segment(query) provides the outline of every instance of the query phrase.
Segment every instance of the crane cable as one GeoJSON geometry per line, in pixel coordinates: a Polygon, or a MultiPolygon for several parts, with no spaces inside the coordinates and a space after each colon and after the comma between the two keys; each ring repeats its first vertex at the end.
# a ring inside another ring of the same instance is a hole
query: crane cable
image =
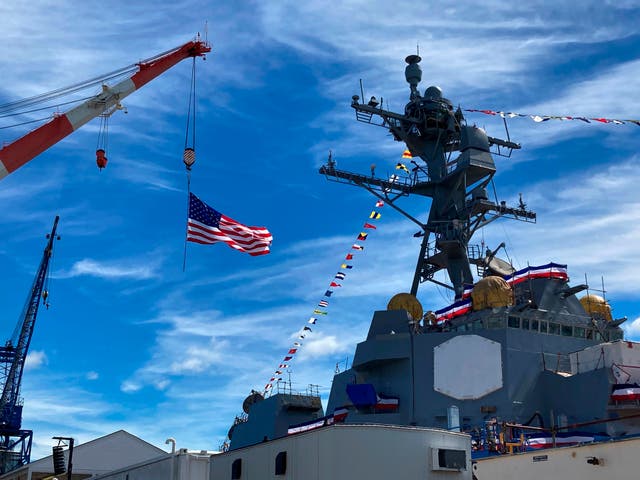
{"type": "Polygon", "coordinates": [[[112,80],[132,73],[140,69],[142,65],[151,63],[158,59],[178,50],[180,47],[176,47],[135,63],[84,81],[24,99],[0,105],[0,113],[12,111],[49,100],[85,89],[90,87],[104,84],[108,80],[112,80]]]}
{"type": "Polygon", "coordinates": [[[183,161],[187,170],[188,188],[190,185],[190,178],[191,168],[195,161],[196,124],[196,65],[195,58],[194,56],[192,68],[189,97],[185,133],[185,139],[183,161]],[[189,137],[190,127],[191,129],[191,142],[189,145],[189,137]]]}
{"type": "Polygon", "coordinates": [[[110,80],[113,80],[123,76],[128,75],[137,70],[139,66],[135,64],[102,75],[82,82],[24,99],[0,105],[0,113],[5,114],[9,112],[13,112],[33,105],[37,105],[53,99],[69,95],[85,89],[101,85],[110,80]]]}
{"type": "MultiPolygon", "coordinates": [[[[88,100],[94,96],[85,97],[69,101],[46,105],[46,103],[58,98],[71,95],[72,94],[93,87],[103,85],[109,81],[117,80],[122,77],[129,76],[135,72],[140,70],[141,66],[152,63],[158,59],[179,49],[181,47],[175,47],[154,56],[98,76],[64,87],[16,101],[0,104],[0,118],[17,116],[80,102],[88,100]],[[43,106],[29,110],[23,110],[36,105],[41,105],[43,106]]],[[[46,117],[32,120],[28,120],[10,125],[0,127],[0,129],[6,129],[25,125],[33,123],[43,122],[51,118],[50,115],[46,117]]]]}
{"type": "MultiPolygon", "coordinates": [[[[193,60],[188,105],[185,135],[185,143],[183,157],[183,162],[186,168],[187,180],[187,222],[188,224],[190,197],[191,169],[195,161],[196,124],[196,60],[194,56],[193,60]],[[191,127],[191,142],[189,145],[189,137],[191,127]]],[[[185,234],[184,252],[183,257],[183,273],[186,268],[187,238],[185,234]]]]}
{"type": "Polygon", "coordinates": [[[100,124],[98,132],[98,138],[96,148],[96,152],[97,164],[100,171],[106,166],[107,162],[108,140],[108,133],[109,121],[110,113],[104,113],[99,116],[100,118],[100,124]]]}

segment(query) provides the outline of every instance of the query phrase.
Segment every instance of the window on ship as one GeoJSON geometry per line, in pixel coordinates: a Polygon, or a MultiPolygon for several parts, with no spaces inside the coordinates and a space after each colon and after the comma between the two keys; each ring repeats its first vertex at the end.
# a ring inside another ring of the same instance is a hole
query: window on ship
{"type": "Polygon", "coordinates": [[[235,460],[234,460],[231,466],[231,479],[233,480],[237,480],[241,479],[242,465],[242,459],[237,459],[235,460]]]}
{"type": "Polygon", "coordinates": [[[287,458],[287,451],[282,451],[277,454],[275,461],[275,475],[286,475],[287,458]]]}
{"type": "Polygon", "coordinates": [[[582,327],[575,326],[573,329],[573,336],[579,338],[585,338],[585,331],[586,329],[582,327]]]}
{"type": "Polygon", "coordinates": [[[556,323],[550,322],[549,321],[548,332],[549,334],[558,335],[560,335],[560,325],[556,323]]]}

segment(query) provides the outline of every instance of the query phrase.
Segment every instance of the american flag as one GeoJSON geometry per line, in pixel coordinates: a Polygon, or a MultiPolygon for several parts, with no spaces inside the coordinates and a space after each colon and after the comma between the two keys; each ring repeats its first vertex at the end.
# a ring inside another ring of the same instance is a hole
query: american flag
{"type": "Polygon", "coordinates": [[[270,232],[264,227],[251,227],[241,224],[210,207],[190,192],[189,210],[187,234],[187,241],[204,244],[211,244],[219,242],[227,243],[231,247],[237,250],[248,253],[253,256],[266,254],[270,252],[270,245],[273,238],[270,232]]]}

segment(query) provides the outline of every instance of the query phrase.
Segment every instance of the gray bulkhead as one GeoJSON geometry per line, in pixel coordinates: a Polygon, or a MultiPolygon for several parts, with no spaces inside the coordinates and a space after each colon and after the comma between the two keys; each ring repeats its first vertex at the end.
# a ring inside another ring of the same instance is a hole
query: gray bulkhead
{"type": "Polygon", "coordinates": [[[357,409],[351,406],[347,421],[429,426],[448,428],[447,410],[454,405],[460,409],[460,426],[470,428],[491,420],[525,423],[538,411],[547,427],[560,418],[569,423],[606,418],[610,387],[609,370],[602,369],[576,375],[568,375],[566,366],[567,354],[601,342],[596,331],[591,330],[591,339],[581,332],[589,325],[590,319],[574,295],[564,298],[557,293],[567,285],[560,281],[537,279],[518,289],[519,293],[531,299],[531,306],[518,311],[513,306],[474,312],[450,324],[451,331],[427,331],[412,334],[406,312],[402,310],[376,311],[366,340],[358,345],[351,368],[335,376],[327,412],[352,403],[346,392],[347,385],[354,383],[371,383],[379,395],[399,398],[399,406],[396,412],[380,413],[370,409],[357,409]],[[476,357],[485,344],[499,352],[490,367],[479,376],[487,377],[488,386],[480,385],[480,394],[470,395],[465,394],[465,375],[484,359],[476,357]],[[441,393],[438,382],[453,386],[453,395],[441,393]],[[439,357],[437,351],[450,342],[451,347],[446,355],[439,357]],[[576,326],[583,338],[572,337],[571,325],[576,326]],[[444,378],[436,372],[436,368],[446,368],[448,377],[444,378]],[[549,333],[551,325],[560,330],[549,333]],[[456,375],[462,378],[456,386],[456,375]],[[547,332],[541,333],[542,324],[547,332]]]}

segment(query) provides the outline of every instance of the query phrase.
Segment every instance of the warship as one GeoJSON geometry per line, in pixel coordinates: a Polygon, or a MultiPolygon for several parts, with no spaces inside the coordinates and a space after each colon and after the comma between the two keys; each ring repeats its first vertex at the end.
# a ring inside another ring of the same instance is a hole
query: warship
{"type": "Polygon", "coordinates": [[[638,478],[633,453],[640,444],[640,344],[624,340],[621,325],[627,318],[613,318],[608,302],[585,283],[570,285],[566,265],[554,263],[517,269],[499,256],[503,243],[492,248],[471,244],[473,234],[500,217],[535,223],[537,215],[521,200],[514,207],[488,194],[496,172],[495,155],[508,156],[521,145],[512,141],[489,136],[483,129],[467,123],[460,107],[455,108],[439,87],[429,86],[423,93],[419,90],[422,74],[419,54],[406,57],[405,76],[411,90],[403,114],[390,111],[373,96],[367,103],[356,94],[350,102],[358,121],[382,127],[390,132],[394,140],[405,144],[412,167],[406,176],[386,178],[340,170],[331,159],[319,171],[330,180],[363,188],[419,226],[421,245],[410,291],[393,296],[386,310],[374,312],[366,338],[358,344],[350,368],[335,375],[325,411],[318,392],[295,393],[277,388],[267,394],[252,391],[243,403],[243,413],[233,421],[225,451],[211,460],[211,478],[296,478],[313,479],[370,478],[466,478],[470,479],[535,478],[638,478]],[[452,289],[455,302],[443,309],[425,312],[417,297],[419,287],[427,281],[452,289]],[[417,195],[431,199],[427,222],[421,222],[401,207],[398,199],[417,195]],[[445,270],[450,284],[435,278],[435,274],[445,270]]]}

